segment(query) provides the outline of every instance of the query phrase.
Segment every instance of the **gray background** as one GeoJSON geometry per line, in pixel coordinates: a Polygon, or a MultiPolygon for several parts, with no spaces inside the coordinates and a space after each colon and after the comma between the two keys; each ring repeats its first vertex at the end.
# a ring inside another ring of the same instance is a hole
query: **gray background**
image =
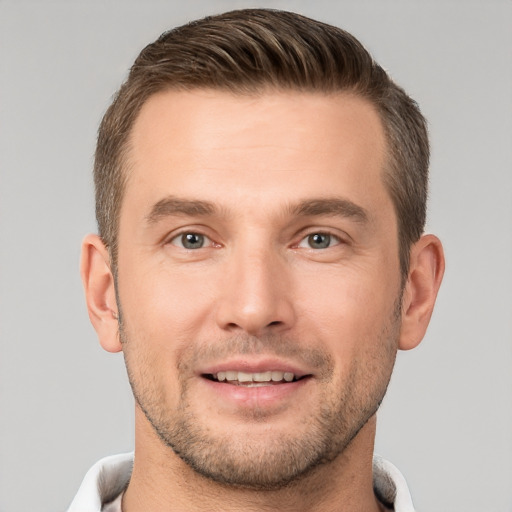
{"type": "Polygon", "coordinates": [[[417,99],[430,122],[433,152],[429,228],[443,239],[449,265],[428,335],[418,350],[400,354],[387,398],[380,413],[377,451],[395,463],[408,479],[418,511],[512,511],[512,91],[512,1],[299,1],[100,1],[0,1],[0,512],[62,511],[71,500],[90,464],[105,455],[130,450],[133,444],[133,405],[121,357],[102,352],[88,321],[78,273],[79,245],[84,234],[95,229],[90,171],[98,121],[139,49],[166,29],[196,17],[237,7],[266,6],[295,10],[347,29],[359,37],[387,70],[417,99]]]}

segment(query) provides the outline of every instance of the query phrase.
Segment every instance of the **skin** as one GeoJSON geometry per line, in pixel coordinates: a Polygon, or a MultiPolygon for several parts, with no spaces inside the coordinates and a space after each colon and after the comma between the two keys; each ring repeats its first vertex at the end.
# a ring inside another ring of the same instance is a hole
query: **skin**
{"type": "Polygon", "coordinates": [[[147,100],[133,128],[128,159],[129,177],[120,216],[117,298],[108,253],[97,235],[88,235],[83,244],[82,273],[90,316],[106,351],[123,351],[136,401],[136,440],[134,472],[123,501],[123,510],[278,510],[283,511],[380,510],[372,488],[371,462],[375,432],[375,413],[388,383],[398,348],[411,349],[421,341],[428,324],[444,269],[442,246],[436,237],[426,234],[411,249],[411,266],[405,288],[401,289],[396,212],[381,177],[386,161],[386,144],[379,117],[368,102],[353,96],[269,91],[257,96],[238,96],[218,91],[161,92],[147,100]],[[252,388],[213,382],[204,375],[227,369],[255,371],[274,370],[291,371],[304,378],[295,383],[252,388]],[[205,237],[192,249],[183,246],[185,233],[205,237]],[[328,448],[317,449],[323,434],[328,448]]]}

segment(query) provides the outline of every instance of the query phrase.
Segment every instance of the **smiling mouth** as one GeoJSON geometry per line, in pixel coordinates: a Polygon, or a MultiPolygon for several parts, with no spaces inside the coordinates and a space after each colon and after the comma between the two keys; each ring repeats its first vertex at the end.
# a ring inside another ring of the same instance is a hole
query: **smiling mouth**
{"type": "Polygon", "coordinates": [[[238,371],[222,371],[215,374],[204,374],[203,377],[211,381],[234,385],[250,387],[257,387],[291,383],[298,381],[310,376],[308,374],[301,377],[296,377],[295,374],[290,372],[274,371],[259,372],[253,373],[238,371]]]}

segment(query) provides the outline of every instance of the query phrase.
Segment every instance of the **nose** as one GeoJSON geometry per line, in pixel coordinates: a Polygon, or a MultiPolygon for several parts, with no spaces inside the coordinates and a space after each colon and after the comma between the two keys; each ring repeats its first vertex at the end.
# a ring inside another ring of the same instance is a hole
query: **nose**
{"type": "Polygon", "coordinates": [[[270,250],[248,251],[241,250],[234,253],[226,264],[227,268],[222,282],[223,287],[217,307],[217,319],[218,325],[221,329],[232,332],[241,331],[253,336],[272,333],[281,333],[291,328],[295,321],[295,313],[293,305],[293,292],[291,284],[290,272],[284,259],[270,250]]]}

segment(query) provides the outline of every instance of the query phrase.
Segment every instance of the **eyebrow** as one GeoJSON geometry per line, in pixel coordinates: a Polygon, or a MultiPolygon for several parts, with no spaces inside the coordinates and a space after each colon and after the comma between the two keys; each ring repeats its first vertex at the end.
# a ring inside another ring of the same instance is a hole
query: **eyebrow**
{"type": "Polygon", "coordinates": [[[291,215],[300,216],[339,216],[352,219],[358,222],[363,223],[368,222],[369,216],[367,212],[364,208],[349,200],[342,198],[321,198],[302,201],[290,208],[291,215]]]}
{"type": "Polygon", "coordinates": [[[159,201],[152,207],[151,212],[147,215],[146,219],[149,224],[154,224],[164,218],[171,216],[212,216],[217,210],[214,204],[210,202],[201,200],[192,200],[176,198],[171,196],[172,197],[167,197],[159,201]]]}
{"type": "MultiPolygon", "coordinates": [[[[358,222],[364,223],[368,222],[368,213],[364,208],[349,200],[342,198],[319,198],[304,200],[292,205],[287,209],[291,215],[304,217],[311,216],[339,216],[352,219],[358,222]]],[[[162,219],[171,216],[212,216],[218,212],[218,208],[212,202],[201,200],[185,199],[169,196],[158,201],[152,208],[146,219],[149,224],[154,224],[158,222],[162,219]]]]}

